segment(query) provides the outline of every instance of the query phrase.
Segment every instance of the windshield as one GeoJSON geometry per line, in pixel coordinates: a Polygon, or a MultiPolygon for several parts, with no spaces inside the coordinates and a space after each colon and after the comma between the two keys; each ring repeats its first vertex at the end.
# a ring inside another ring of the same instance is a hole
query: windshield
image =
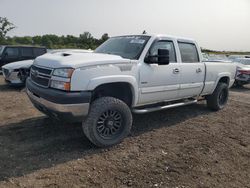
{"type": "Polygon", "coordinates": [[[250,65],[250,59],[244,59],[246,60],[242,60],[241,63],[245,65],[250,65]]]}
{"type": "Polygon", "coordinates": [[[111,38],[104,43],[100,46],[93,52],[98,53],[103,53],[107,54],[118,55],[124,58],[131,59],[139,59],[140,56],[142,52],[150,37],[148,36],[122,36],[120,37],[115,37],[111,38]]]}
{"type": "Polygon", "coordinates": [[[250,65],[250,58],[248,59],[235,59],[235,63],[236,62],[246,65],[250,65]]]}

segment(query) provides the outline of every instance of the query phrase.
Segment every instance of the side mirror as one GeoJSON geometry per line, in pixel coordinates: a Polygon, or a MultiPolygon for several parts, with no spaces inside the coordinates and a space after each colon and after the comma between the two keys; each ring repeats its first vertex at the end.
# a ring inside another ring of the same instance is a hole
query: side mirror
{"type": "Polygon", "coordinates": [[[158,64],[164,65],[168,65],[170,60],[169,59],[169,50],[165,49],[158,49],[158,64]]]}
{"type": "Polygon", "coordinates": [[[145,57],[144,61],[149,64],[155,64],[164,65],[168,65],[169,63],[169,50],[165,49],[158,49],[158,54],[156,55],[149,55],[145,57]]]}

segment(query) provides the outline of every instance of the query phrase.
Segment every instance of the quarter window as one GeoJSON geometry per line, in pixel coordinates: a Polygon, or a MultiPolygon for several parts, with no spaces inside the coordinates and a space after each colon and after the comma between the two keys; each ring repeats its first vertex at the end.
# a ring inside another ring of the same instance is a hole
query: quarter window
{"type": "Polygon", "coordinates": [[[158,49],[165,49],[169,50],[169,58],[170,62],[176,62],[176,56],[173,42],[171,41],[166,41],[163,40],[155,42],[151,48],[150,49],[149,54],[155,56],[153,55],[157,55],[158,53],[158,49]]]}
{"type": "Polygon", "coordinates": [[[197,49],[195,45],[196,44],[188,43],[178,42],[179,47],[182,60],[183,63],[192,63],[199,62],[199,58],[197,49]]]}

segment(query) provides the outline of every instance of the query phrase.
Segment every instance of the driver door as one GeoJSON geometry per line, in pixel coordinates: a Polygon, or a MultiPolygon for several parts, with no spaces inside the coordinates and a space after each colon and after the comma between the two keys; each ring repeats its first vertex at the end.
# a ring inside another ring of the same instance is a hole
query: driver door
{"type": "Polygon", "coordinates": [[[180,74],[179,75],[180,66],[177,62],[175,46],[173,40],[156,40],[152,45],[149,50],[148,54],[153,55],[157,55],[159,49],[165,49],[169,50],[169,57],[170,63],[166,65],[152,64],[147,63],[143,62],[140,68],[140,86],[139,84],[140,90],[139,101],[140,105],[154,103],[162,101],[166,101],[176,99],[178,96],[180,74]]]}

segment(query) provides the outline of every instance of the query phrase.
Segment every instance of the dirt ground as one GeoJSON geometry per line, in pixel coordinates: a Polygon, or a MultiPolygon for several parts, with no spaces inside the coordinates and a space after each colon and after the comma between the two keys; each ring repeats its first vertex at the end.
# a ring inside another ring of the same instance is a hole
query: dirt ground
{"type": "Polygon", "coordinates": [[[0,187],[123,187],[171,187],[175,188],[194,187],[250,187],[250,86],[231,90],[229,104],[224,110],[217,112],[208,111],[204,102],[190,106],[182,107],[144,115],[134,115],[133,129],[130,136],[120,144],[108,149],[100,149],[93,146],[82,133],[80,124],[61,124],[53,122],[35,109],[29,101],[23,89],[16,89],[6,86],[1,75],[0,78],[0,187]]]}

